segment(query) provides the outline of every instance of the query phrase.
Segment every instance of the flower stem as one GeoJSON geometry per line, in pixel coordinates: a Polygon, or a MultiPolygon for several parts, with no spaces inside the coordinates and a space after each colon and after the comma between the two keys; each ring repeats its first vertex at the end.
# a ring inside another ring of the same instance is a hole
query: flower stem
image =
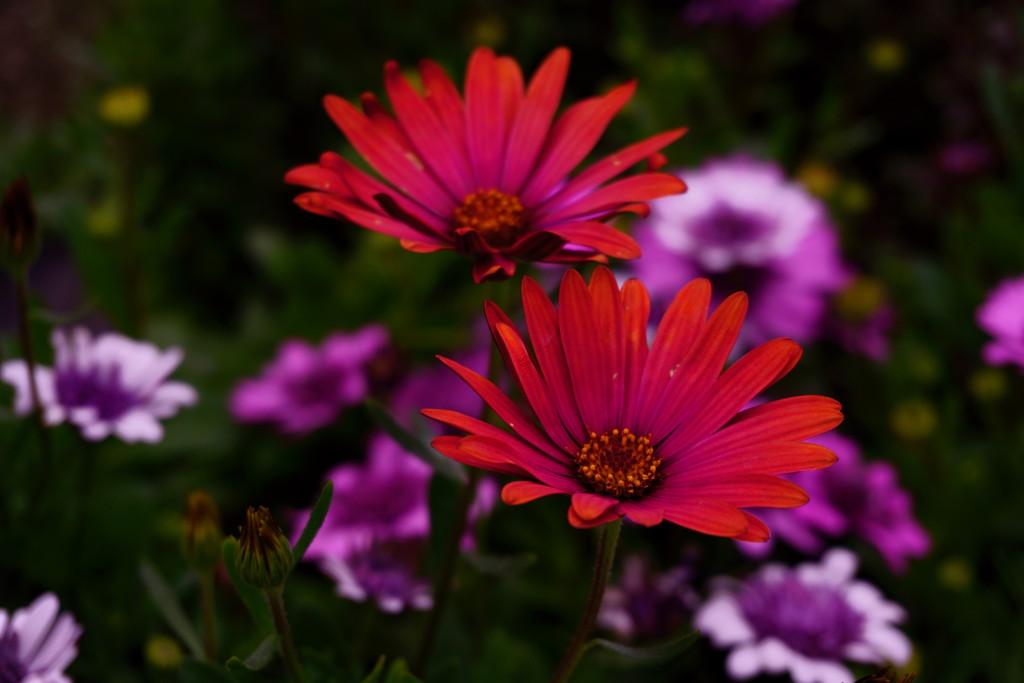
{"type": "Polygon", "coordinates": [[[34,499],[41,500],[48,481],[51,464],[51,450],[49,436],[38,388],[29,315],[29,299],[27,277],[25,270],[21,269],[13,276],[16,293],[19,339],[27,369],[29,389],[33,413],[38,425],[41,461],[34,499]]]}
{"type": "Polygon", "coordinates": [[[302,683],[304,680],[296,652],[283,600],[283,589],[279,587],[265,590],[275,627],[279,637],[283,659],[290,679],[295,683],[302,683]]]}
{"type": "Polygon", "coordinates": [[[567,651],[552,678],[552,683],[565,683],[569,679],[586,650],[587,642],[595,625],[605,590],[609,580],[622,523],[620,519],[602,526],[595,564],[592,584],[583,615],[567,651]]]}
{"type": "Polygon", "coordinates": [[[200,572],[201,609],[204,638],[204,647],[206,658],[211,662],[216,662],[216,633],[214,589],[214,576],[212,570],[205,570],[200,572]]]}

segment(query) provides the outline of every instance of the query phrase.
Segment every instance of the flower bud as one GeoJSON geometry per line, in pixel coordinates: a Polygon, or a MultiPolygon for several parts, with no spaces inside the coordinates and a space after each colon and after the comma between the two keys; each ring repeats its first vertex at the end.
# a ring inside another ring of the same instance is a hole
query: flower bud
{"type": "Polygon", "coordinates": [[[912,673],[901,675],[893,671],[888,666],[879,671],[859,679],[854,683],[912,683],[916,678],[916,674],[912,673]]]}
{"type": "Polygon", "coordinates": [[[201,490],[197,490],[190,493],[187,498],[183,529],[183,549],[186,560],[193,569],[200,572],[212,571],[220,561],[223,536],[221,529],[220,516],[215,502],[209,494],[201,490]]]}
{"type": "Polygon", "coordinates": [[[39,251],[39,240],[35,213],[28,183],[23,175],[10,184],[4,191],[3,199],[0,205],[0,265],[9,270],[24,270],[34,261],[39,251]]]}
{"type": "Polygon", "coordinates": [[[293,564],[293,556],[290,544],[266,508],[261,506],[258,508],[248,507],[245,524],[241,528],[238,552],[235,559],[236,569],[240,577],[251,586],[262,589],[278,588],[283,586],[293,564]]]}

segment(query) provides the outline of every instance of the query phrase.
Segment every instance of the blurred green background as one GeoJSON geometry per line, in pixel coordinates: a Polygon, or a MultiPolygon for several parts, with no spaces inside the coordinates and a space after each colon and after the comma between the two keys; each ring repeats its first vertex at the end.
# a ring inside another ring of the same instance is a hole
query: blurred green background
{"type": "MultiPolygon", "coordinates": [[[[848,417],[842,432],[858,440],[868,457],[895,462],[935,547],[904,576],[892,576],[875,554],[863,553],[862,573],[910,613],[906,626],[922,681],[1023,681],[1024,644],[1024,379],[1012,369],[985,369],[974,311],[995,282],[1024,272],[1024,16],[1018,2],[803,0],[764,25],[687,24],[675,2],[380,2],[157,0],[88,3],[16,0],[0,4],[0,183],[25,174],[32,185],[46,247],[34,272],[36,353],[49,360],[48,329],[55,324],[88,319],[187,353],[178,376],[199,388],[201,403],[167,422],[167,438],[157,446],[86,445],[69,426],[54,431],[56,458],[43,476],[30,426],[5,412],[0,427],[0,474],[9,516],[0,535],[0,605],[13,609],[52,589],[86,627],[70,674],[77,681],[174,681],[183,673],[146,649],[156,635],[171,635],[137,580],[140,559],[153,560],[186,605],[196,606],[197,590],[178,551],[185,493],[200,486],[212,492],[232,533],[249,504],[266,504],[279,514],[310,505],[324,473],[339,460],[361,458],[370,419],[361,407],[306,439],[292,440],[230,422],[226,395],[239,377],[254,375],[288,335],[318,341],[331,331],[383,320],[397,344],[393,375],[464,345],[487,290],[471,285],[466,262],[454,254],[411,255],[394,241],[298,210],[282,174],[330,149],[349,149],[320,106],[324,94],[382,93],[382,65],[391,58],[410,68],[423,56],[441,63],[459,83],[471,48],[484,43],[516,58],[528,74],[555,45],[571,47],[573,59],[563,104],[636,77],[639,91],[602,139],[595,156],[661,130],[687,124],[691,132],[666,151],[672,168],[741,150],[778,162],[830,205],[848,261],[883,283],[897,314],[890,358],[880,364],[827,345],[815,346],[782,391],[810,389],[839,398],[848,417]],[[986,151],[976,164],[943,164],[944,149],[964,141],[986,151]]],[[[498,505],[483,541],[490,552],[537,553],[537,561],[513,579],[501,581],[464,570],[431,681],[542,681],[562,653],[587,590],[593,538],[562,523],[565,503],[545,500],[516,510],[498,505]]],[[[423,614],[388,615],[333,597],[328,579],[304,567],[289,586],[288,600],[299,642],[342,671],[337,680],[360,680],[378,655],[407,656],[423,614]]],[[[722,654],[703,641],[679,659],[655,669],[626,669],[596,656],[584,662],[577,680],[723,680],[722,654]]],[[[713,542],[676,527],[623,534],[626,549],[648,548],[668,564],[699,543],[706,574],[753,569],[726,541],[713,542]]],[[[259,642],[226,586],[221,596],[225,648],[244,655],[259,642]]],[[[17,356],[12,289],[0,284],[4,357],[17,356]]]]}

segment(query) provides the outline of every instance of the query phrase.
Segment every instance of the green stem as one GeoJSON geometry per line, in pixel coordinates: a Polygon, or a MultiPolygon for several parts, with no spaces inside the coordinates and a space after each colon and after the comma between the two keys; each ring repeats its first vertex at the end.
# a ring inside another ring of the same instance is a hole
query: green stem
{"type": "Polygon", "coordinates": [[[136,218],[135,194],[134,189],[135,171],[131,143],[127,141],[122,141],[118,148],[121,168],[119,207],[123,238],[121,255],[126,294],[128,298],[127,305],[132,332],[137,336],[142,336],[146,323],[145,287],[141,246],[141,224],[136,218]]]}
{"type": "Polygon", "coordinates": [[[204,651],[207,659],[211,662],[216,662],[216,632],[214,586],[214,576],[212,570],[205,570],[200,573],[201,608],[204,639],[204,651]]]}
{"type": "Polygon", "coordinates": [[[16,294],[19,336],[19,340],[27,367],[29,388],[33,413],[38,425],[41,460],[34,498],[35,501],[41,500],[48,482],[51,465],[51,454],[50,437],[39,395],[29,315],[29,297],[26,271],[23,269],[15,274],[14,279],[16,294]]]}
{"type": "Polygon", "coordinates": [[[605,590],[609,580],[622,523],[620,519],[602,526],[595,564],[592,584],[581,620],[567,651],[552,678],[552,683],[564,683],[568,681],[587,648],[588,641],[595,625],[605,590]]]}
{"type": "Polygon", "coordinates": [[[282,656],[290,679],[295,683],[302,683],[304,680],[296,652],[283,600],[283,588],[273,588],[265,590],[275,627],[280,640],[282,656]]]}

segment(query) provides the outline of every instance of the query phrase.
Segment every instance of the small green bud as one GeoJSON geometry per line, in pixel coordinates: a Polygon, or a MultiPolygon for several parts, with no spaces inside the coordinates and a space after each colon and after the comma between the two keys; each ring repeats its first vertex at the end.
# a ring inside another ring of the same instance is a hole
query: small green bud
{"type": "Polygon", "coordinates": [[[293,564],[293,554],[290,544],[266,508],[261,506],[258,508],[248,507],[245,524],[240,529],[239,551],[236,555],[236,569],[240,577],[251,586],[262,589],[282,588],[293,564]]]}
{"type": "Polygon", "coordinates": [[[33,263],[38,254],[40,245],[34,208],[28,183],[23,175],[10,184],[4,191],[3,200],[0,204],[0,265],[11,271],[23,271],[33,263]]]}
{"type": "Polygon", "coordinates": [[[215,502],[209,494],[201,490],[197,490],[190,493],[187,498],[183,529],[183,550],[186,560],[193,569],[200,572],[212,571],[218,564],[222,556],[221,546],[223,539],[219,512],[215,502]]]}

